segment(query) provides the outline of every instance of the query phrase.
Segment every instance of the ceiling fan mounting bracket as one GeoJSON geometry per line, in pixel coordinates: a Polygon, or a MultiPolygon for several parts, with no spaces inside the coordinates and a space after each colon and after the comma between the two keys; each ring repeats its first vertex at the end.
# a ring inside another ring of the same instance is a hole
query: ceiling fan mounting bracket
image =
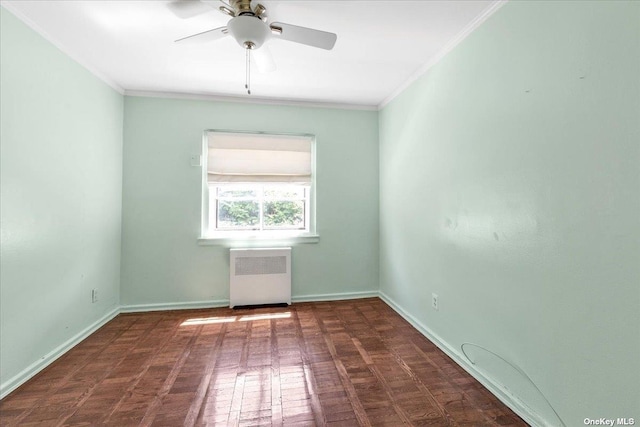
{"type": "Polygon", "coordinates": [[[230,2],[233,7],[235,10],[237,16],[249,14],[252,15],[256,15],[251,7],[251,0],[231,0],[230,2]]]}

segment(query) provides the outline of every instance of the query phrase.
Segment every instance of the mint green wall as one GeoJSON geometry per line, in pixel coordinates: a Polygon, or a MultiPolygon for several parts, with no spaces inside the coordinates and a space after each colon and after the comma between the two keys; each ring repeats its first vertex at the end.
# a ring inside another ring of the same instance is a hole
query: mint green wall
{"type": "MultiPolygon", "coordinates": [[[[640,176],[640,2],[509,2],[446,57],[380,112],[380,215],[381,291],[458,354],[464,341],[482,345],[520,367],[531,377],[568,426],[582,425],[585,417],[640,417],[640,176]],[[431,308],[431,292],[439,294],[439,312],[431,308]]],[[[483,358],[494,381],[523,392],[525,402],[552,424],[553,414],[514,371],[483,358]]]]}
{"type": "MultiPolygon", "coordinates": [[[[317,214],[320,243],[296,245],[293,255],[294,297],[308,298],[376,292],[379,278],[382,294],[459,356],[462,342],[478,343],[519,366],[533,379],[567,425],[583,425],[583,418],[635,417],[638,421],[640,332],[640,29],[640,2],[510,2],[381,112],[377,112],[130,97],[118,95],[1,8],[0,69],[1,208],[2,226],[0,305],[0,383],[3,390],[24,377],[31,367],[120,305],[143,308],[147,304],[208,303],[228,299],[228,248],[197,245],[200,223],[200,169],[189,165],[190,156],[199,152],[204,128],[312,133],[317,136],[317,214]],[[439,294],[440,311],[430,309],[431,292],[439,294]],[[90,289],[99,289],[99,303],[90,303],[90,289]]],[[[490,379],[515,391],[542,418],[553,424],[553,414],[516,372],[481,357],[490,379]]]]}
{"type": "Polygon", "coordinates": [[[303,133],[316,134],[317,168],[317,230],[321,242],[294,246],[292,257],[292,291],[294,298],[378,291],[378,195],[377,112],[172,99],[125,97],[123,220],[121,293],[123,306],[168,303],[204,303],[228,299],[228,247],[198,246],[201,212],[201,168],[190,166],[190,156],[201,152],[203,131],[209,129],[303,133]]]}
{"type": "Polygon", "coordinates": [[[66,342],[115,309],[119,304],[123,97],[95,77],[26,26],[8,11],[0,7],[0,63],[1,218],[0,313],[0,383],[3,391],[25,378],[39,363],[66,342]],[[91,291],[98,288],[99,302],[91,304],[91,291]]]}

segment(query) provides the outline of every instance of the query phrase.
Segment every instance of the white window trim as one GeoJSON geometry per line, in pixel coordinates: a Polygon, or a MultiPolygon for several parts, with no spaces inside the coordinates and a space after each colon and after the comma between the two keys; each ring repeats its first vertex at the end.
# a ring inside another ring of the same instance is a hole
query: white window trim
{"type": "Polygon", "coordinates": [[[311,134],[287,133],[278,133],[255,131],[212,130],[204,130],[202,144],[201,205],[201,226],[198,244],[205,246],[233,246],[239,244],[249,247],[255,246],[274,245],[272,246],[311,243],[318,243],[321,237],[317,234],[316,207],[316,137],[311,134]],[[312,179],[309,191],[309,230],[272,230],[258,232],[254,230],[221,231],[207,234],[209,217],[209,184],[207,178],[208,136],[210,132],[231,133],[240,133],[274,135],[282,135],[306,137],[311,139],[312,179]]]}
{"type": "Polygon", "coordinates": [[[263,236],[257,237],[256,236],[250,237],[232,236],[234,237],[202,237],[198,239],[198,244],[202,246],[215,246],[234,247],[241,243],[245,247],[264,247],[268,246],[272,247],[287,246],[298,244],[318,243],[320,239],[320,236],[316,234],[302,234],[300,235],[288,237],[281,235],[274,237],[263,236]]]}

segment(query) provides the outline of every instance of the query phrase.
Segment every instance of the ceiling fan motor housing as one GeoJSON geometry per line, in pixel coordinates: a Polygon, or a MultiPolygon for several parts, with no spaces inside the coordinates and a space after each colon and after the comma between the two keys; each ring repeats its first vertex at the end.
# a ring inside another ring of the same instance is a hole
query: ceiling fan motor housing
{"type": "Polygon", "coordinates": [[[233,17],[228,23],[227,27],[229,31],[234,38],[243,48],[250,49],[258,49],[267,39],[271,33],[268,25],[256,16],[244,15],[233,17]]]}

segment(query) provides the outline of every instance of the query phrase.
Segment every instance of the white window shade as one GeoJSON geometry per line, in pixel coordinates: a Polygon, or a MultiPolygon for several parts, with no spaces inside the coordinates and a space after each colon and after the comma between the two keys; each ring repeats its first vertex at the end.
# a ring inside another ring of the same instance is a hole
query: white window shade
{"type": "Polygon", "coordinates": [[[208,149],[207,164],[208,182],[213,183],[256,182],[283,182],[307,184],[311,184],[311,137],[300,136],[255,134],[235,134],[219,132],[209,132],[208,137],[208,149]]]}

